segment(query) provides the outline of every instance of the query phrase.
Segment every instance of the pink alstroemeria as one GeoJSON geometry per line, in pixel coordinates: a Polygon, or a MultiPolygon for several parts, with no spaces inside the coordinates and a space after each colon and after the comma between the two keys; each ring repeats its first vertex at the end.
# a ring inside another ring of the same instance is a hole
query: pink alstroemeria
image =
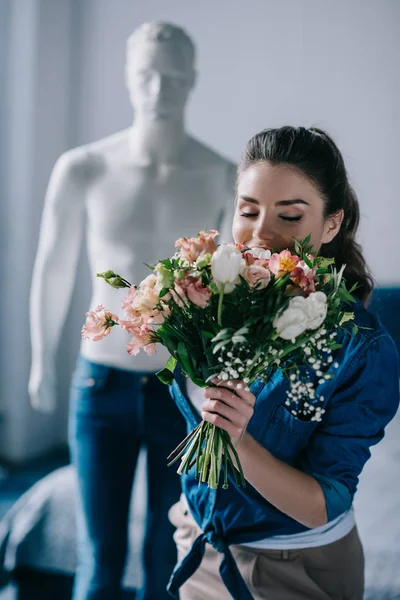
{"type": "Polygon", "coordinates": [[[196,237],[188,238],[179,238],[175,243],[175,247],[180,248],[180,254],[182,258],[192,264],[201,256],[208,254],[213,254],[217,248],[214,239],[219,233],[216,229],[209,232],[200,231],[196,237]]]}
{"type": "Polygon", "coordinates": [[[300,260],[298,256],[294,255],[287,249],[279,253],[274,253],[269,260],[269,270],[278,278],[283,276],[288,273],[292,272],[297,265],[300,260]]]}
{"type": "Polygon", "coordinates": [[[314,292],[315,292],[315,271],[308,266],[304,261],[299,261],[297,265],[293,270],[290,275],[290,279],[305,292],[306,296],[314,292]]]}
{"type": "Polygon", "coordinates": [[[81,330],[81,336],[85,339],[92,341],[99,341],[108,335],[109,335],[113,326],[119,323],[119,318],[117,316],[106,309],[100,304],[95,310],[86,313],[86,321],[81,330]]]}

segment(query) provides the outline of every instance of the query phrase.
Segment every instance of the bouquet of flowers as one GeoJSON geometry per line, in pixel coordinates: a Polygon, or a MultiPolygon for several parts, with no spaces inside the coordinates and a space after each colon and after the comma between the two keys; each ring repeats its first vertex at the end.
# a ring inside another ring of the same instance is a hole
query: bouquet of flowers
{"type": "MultiPolygon", "coordinates": [[[[246,387],[259,378],[266,382],[274,371],[281,369],[289,382],[286,404],[289,410],[300,419],[320,421],[323,413],[323,398],[317,396],[314,378],[304,374],[311,370],[319,384],[332,376],[332,367],[338,367],[331,354],[340,346],[336,339],[339,330],[350,326],[355,334],[358,328],[351,323],[355,314],[345,309],[346,305],[355,301],[352,295],[355,287],[348,291],[343,278],[344,265],[338,272],[332,259],[313,255],[309,236],[301,242],[295,240],[293,252],[287,249],[277,253],[261,248],[250,248],[235,244],[215,245],[217,231],[201,232],[195,238],[179,238],[176,243],[177,252],[151,268],[153,272],[136,287],[112,270],[97,274],[115,288],[129,288],[128,296],[121,302],[126,318],[121,319],[101,306],[88,314],[81,336],[94,341],[103,339],[117,324],[132,335],[127,347],[129,354],[136,355],[142,349],[149,355],[155,354],[157,342],[168,348],[170,358],[158,376],[163,383],[172,384],[176,366],[199,387],[206,387],[216,382],[232,387],[232,380],[241,380],[246,387]]],[[[228,486],[228,470],[232,471],[236,484],[245,487],[245,481],[238,456],[227,432],[205,421],[194,429],[170,455],[171,464],[180,459],[179,473],[187,473],[194,467],[197,479],[213,488],[218,488],[222,466],[224,473],[223,489],[228,486]]]]}

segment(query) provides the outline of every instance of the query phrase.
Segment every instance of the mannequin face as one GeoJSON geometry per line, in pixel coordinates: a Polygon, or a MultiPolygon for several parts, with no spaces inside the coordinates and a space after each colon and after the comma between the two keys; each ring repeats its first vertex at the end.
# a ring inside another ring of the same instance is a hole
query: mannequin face
{"type": "Polygon", "coordinates": [[[132,105],[135,111],[136,118],[157,122],[165,120],[178,121],[182,120],[189,93],[194,84],[195,74],[185,54],[185,49],[180,45],[173,42],[157,42],[147,41],[136,45],[132,48],[128,57],[126,68],[126,81],[132,105]]]}

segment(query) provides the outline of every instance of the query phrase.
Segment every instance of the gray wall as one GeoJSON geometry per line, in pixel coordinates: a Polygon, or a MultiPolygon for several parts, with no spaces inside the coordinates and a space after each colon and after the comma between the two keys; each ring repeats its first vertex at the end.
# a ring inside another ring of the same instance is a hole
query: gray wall
{"type": "Polygon", "coordinates": [[[0,343],[0,403],[4,415],[0,425],[0,455],[17,460],[31,456],[65,439],[68,383],[79,340],[79,333],[89,292],[85,281],[86,267],[80,272],[59,358],[60,408],[54,418],[35,415],[29,406],[26,390],[29,369],[28,294],[44,193],[52,165],[63,149],[102,137],[130,124],[132,116],[123,79],[125,41],[132,30],[145,20],[167,20],[184,26],[193,37],[198,49],[198,84],[187,112],[190,131],[236,161],[248,137],[265,126],[288,124],[325,127],[335,138],[343,152],[362,207],[363,219],[360,238],[379,284],[400,284],[399,253],[396,244],[400,208],[398,203],[400,146],[400,2],[394,0],[233,0],[229,2],[170,0],[28,0],[0,0],[9,6],[12,16],[8,39],[0,41],[8,50],[6,158],[6,189],[0,201],[8,232],[5,265],[8,281],[0,304],[8,319],[0,343]]]}

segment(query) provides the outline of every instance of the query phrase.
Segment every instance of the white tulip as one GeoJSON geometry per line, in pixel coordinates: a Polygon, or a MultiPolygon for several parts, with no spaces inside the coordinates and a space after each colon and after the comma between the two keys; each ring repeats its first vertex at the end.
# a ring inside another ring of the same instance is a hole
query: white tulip
{"type": "Polygon", "coordinates": [[[231,293],[239,281],[238,277],[242,264],[242,254],[232,245],[220,245],[212,256],[211,263],[211,268],[213,279],[219,289],[220,289],[222,284],[224,284],[224,293],[231,293]]]}

